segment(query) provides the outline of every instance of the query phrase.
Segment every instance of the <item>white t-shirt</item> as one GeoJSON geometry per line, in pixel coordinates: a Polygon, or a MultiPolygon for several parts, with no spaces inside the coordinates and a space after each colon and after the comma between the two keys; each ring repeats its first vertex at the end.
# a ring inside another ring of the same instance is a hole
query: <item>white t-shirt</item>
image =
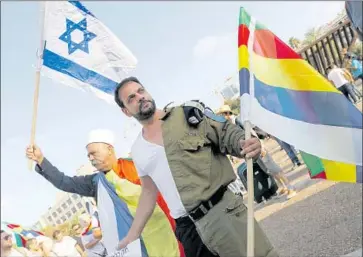
{"type": "Polygon", "coordinates": [[[54,242],[52,251],[58,256],[67,257],[79,257],[81,256],[75,247],[77,243],[77,241],[72,238],[68,236],[64,236],[61,242],[54,242]]]}
{"type": "Polygon", "coordinates": [[[132,158],[134,162],[136,168],[140,177],[146,176],[150,176],[158,188],[169,208],[171,217],[176,219],[187,214],[184,206],[182,202],[169,166],[166,155],[164,147],[149,142],[144,139],[141,132],[135,141],[132,147],[131,152],[132,158]]]}
{"type": "MultiPolygon", "coordinates": [[[[98,243],[91,248],[87,249],[85,247],[85,251],[87,252],[87,257],[96,257],[103,256],[105,249],[104,245],[103,245],[100,240],[98,243]]],[[[81,236],[82,244],[85,246],[89,243],[95,240],[93,233],[88,234],[84,235],[81,236]]]]}
{"type": "MultiPolygon", "coordinates": [[[[17,250],[13,248],[12,248],[8,256],[9,257],[23,257],[28,256],[24,254],[17,250]]],[[[22,250],[24,250],[23,248],[22,250]]]]}
{"type": "Polygon", "coordinates": [[[331,70],[328,75],[328,79],[333,82],[337,89],[338,88],[339,88],[345,84],[349,83],[349,81],[344,77],[344,73],[342,69],[338,68],[335,68],[331,70]]]}

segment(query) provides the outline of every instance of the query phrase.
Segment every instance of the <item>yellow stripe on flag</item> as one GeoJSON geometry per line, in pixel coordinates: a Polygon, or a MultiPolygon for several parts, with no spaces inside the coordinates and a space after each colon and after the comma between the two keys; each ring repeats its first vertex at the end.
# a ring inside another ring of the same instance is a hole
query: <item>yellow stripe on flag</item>
{"type": "MultiPolygon", "coordinates": [[[[142,233],[142,237],[149,256],[167,257],[172,256],[180,256],[179,247],[173,230],[166,216],[160,207],[157,205],[151,217],[147,223],[142,233]]],[[[115,172],[111,171],[106,174],[106,179],[113,185],[118,196],[126,203],[129,210],[134,218],[136,211],[141,193],[141,186],[132,183],[125,179],[121,179],[115,172]]]]}
{"type": "Polygon", "coordinates": [[[337,181],[342,182],[347,182],[356,183],[356,165],[333,161],[322,159],[321,159],[325,169],[325,172],[327,180],[337,181]]]}
{"type": "Polygon", "coordinates": [[[300,59],[273,59],[260,56],[255,53],[252,54],[252,68],[249,67],[249,62],[248,58],[249,54],[246,45],[241,45],[238,50],[239,58],[239,70],[246,68],[250,69],[256,78],[262,82],[273,87],[278,87],[300,91],[313,91],[332,92],[342,94],[333,85],[313,68],[304,60],[300,59]]]}
{"type": "Polygon", "coordinates": [[[241,45],[238,49],[239,68],[240,71],[243,68],[249,69],[249,56],[247,46],[243,45],[241,45]]]}

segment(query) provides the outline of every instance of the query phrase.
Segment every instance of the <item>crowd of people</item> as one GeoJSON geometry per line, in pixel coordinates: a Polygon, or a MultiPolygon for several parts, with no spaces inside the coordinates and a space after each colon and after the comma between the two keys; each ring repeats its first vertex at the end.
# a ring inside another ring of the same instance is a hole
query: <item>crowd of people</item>
{"type": "Polygon", "coordinates": [[[71,226],[71,235],[67,235],[62,231],[56,228],[53,232],[51,238],[41,235],[34,237],[28,238],[25,240],[25,245],[21,246],[15,246],[15,242],[13,240],[13,233],[10,231],[1,230],[1,256],[4,257],[106,257],[107,252],[102,242],[102,235],[98,220],[96,216],[92,216],[87,213],[83,213],[78,218],[79,222],[71,226]]]}
{"type": "Polygon", "coordinates": [[[346,98],[351,101],[355,104],[359,102],[362,97],[362,93],[357,89],[355,85],[355,81],[359,80],[363,83],[362,56],[357,56],[351,53],[347,52],[347,50],[343,48],[342,55],[344,62],[343,67],[339,67],[333,63],[327,68],[326,72],[328,80],[340,91],[341,91],[346,98]]]}

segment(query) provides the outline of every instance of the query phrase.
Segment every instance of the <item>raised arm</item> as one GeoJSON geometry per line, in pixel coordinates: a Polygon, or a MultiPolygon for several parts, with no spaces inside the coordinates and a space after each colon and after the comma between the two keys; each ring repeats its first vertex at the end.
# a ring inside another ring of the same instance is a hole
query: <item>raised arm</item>
{"type": "Polygon", "coordinates": [[[47,180],[51,183],[57,188],[63,191],[89,197],[94,197],[95,195],[96,187],[93,183],[93,178],[95,175],[80,176],[76,176],[70,177],[61,172],[46,159],[43,155],[39,147],[35,146],[29,146],[26,150],[26,156],[37,163],[35,170],[47,180]]]}

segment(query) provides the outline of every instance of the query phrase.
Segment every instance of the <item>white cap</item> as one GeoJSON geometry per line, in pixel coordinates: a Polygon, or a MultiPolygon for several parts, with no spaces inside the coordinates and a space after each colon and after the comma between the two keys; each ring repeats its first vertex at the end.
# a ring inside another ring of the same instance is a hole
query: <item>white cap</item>
{"type": "Polygon", "coordinates": [[[114,146],[115,141],[115,137],[112,131],[105,129],[97,129],[91,131],[88,136],[88,140],[87,145],[93,143],[104,143],[114,146]]]}

